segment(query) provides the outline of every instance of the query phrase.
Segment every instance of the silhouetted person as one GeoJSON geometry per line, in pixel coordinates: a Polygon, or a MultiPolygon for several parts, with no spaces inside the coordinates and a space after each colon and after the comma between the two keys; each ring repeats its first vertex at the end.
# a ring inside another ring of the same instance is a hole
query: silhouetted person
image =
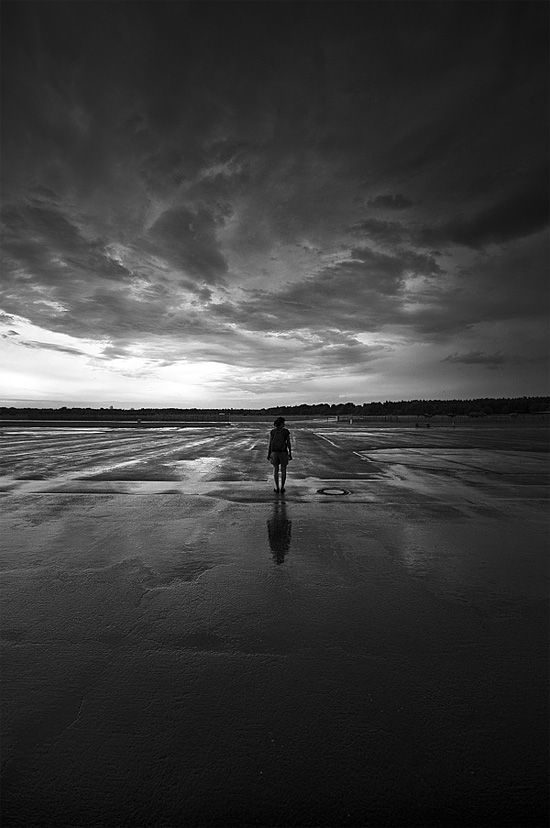
{"type": "Polygon", "coordinates": [[[285,499],[278,500],[274,503],[272,516],[267,522],[269,544],[273,555],[273,559],[277,565],[284,563],[285,555],[289,552],[291,537],[291,531],[292,521],[287,519],[285,499]]]}
{"type": "Polygon", "coordinates": [[[275,487],[274,492],[284,491],[286,479],[286,470],[288,461],[292,459],[290,436],[289,430],[285,428],[285,419],[279,416],[274,422],[275,428],[271,430],[267,458],[274,467],[274,475],[275,487]],[[279,488],[279,466],[281,469],[281,485],[279,488]]]}

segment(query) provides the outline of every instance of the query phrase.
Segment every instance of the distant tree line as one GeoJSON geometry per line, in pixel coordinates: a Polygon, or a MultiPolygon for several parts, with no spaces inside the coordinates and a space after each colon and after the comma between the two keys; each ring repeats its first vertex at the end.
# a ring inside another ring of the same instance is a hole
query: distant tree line
{"type": "Polygon", "coordinates": [[[428,417],[437,415],[458,416],[470,416],[535,414],[550,410],[550,397],[533,397],[505,398],[483,398],[459,400],[420,400],[375,402],[359,404],[351,402],[334,404],[326,403],[271,407],[259,409],[243,408],[146,408],[132,409],[77,407],[39,408],[0,407],[0,419],[105,420],[136,420],[149,421],[153,420],[172,421],[189,419],[210,421],[225,420],[246,415],[265,416],[285,415],[290,417],[311,416],[394,416],[403,415],[428,417]]]}
{"type": "Polygon", "coordinates": [[[522,397],[518,398],[485,398],[458,400],[420,400],[375,402],[359,404],[351,402],[336,404],[325,403],[314,405],[286,406],[263,409],[261,413],[291,415],[312,415],[386,416],[406,415],[413,416],[425,416],[446,415],[450,416],[469,415],[476,416],[539,413],[550,409],[550,397],[522,397]]]}

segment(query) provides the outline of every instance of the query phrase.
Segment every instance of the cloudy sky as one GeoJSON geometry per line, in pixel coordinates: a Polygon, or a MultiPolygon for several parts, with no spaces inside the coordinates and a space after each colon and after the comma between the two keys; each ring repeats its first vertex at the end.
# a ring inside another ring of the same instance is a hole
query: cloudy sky
{"type": "Polygon", "coordinates": [[[534,395],[548,393],[549,252],[548,247],[548,5],[544,2],[59,2],[3,1],[2,203],[1,405],[241,406],[395,399],[534,395]]]}

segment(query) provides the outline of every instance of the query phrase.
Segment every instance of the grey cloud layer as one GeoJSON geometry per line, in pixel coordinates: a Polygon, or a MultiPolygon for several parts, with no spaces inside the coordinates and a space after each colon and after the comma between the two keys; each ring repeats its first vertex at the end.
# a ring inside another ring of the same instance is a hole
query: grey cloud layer
{"type": "Polygon", "coordinates": [[[367,204],[371,207],[393,210],[403,210],[413,206],[414,202],[410,199],[400,193],[395,194],[385,194],[379,195],[374,198],[368,200],[367,204]]]}
{"type": "Polygon", "coordinates": [[[491,368],[501,365],[506,361],[506,357],[499,352],[492,354],[483,353],[479,351],[471,351],[471,352],[459,354],[459,353],[452,354],[444,358],[444,362],[463,364],[467,365],[474,364],[484,365],[491,368]]]}
{"type": "Polygon", "coordinates": [[[5,16],[4,207],[4,309],[53,331],[105,341],[104,359],[119,360],[141,345],[160,366],[192,356],[251,368],[273,364],[366,370],[385,350],[359,341],[357,335],[394,332],[413,341],[446,340],[481,322],[521,317],[527,325],[548,309],[541,299],[547,262],[548,187],[544,164],[548,146],[545,11],[540,4],[207,4],[42,4],[10,4],[5,16]]]}
{"type": "Polygon", "coordinates": [[[40,341],[34,340],[17,340],[17,346],[32,349],[44,351],[43,350],[73,355],[87,356],[86,352],[78,348],[40,341]]]}
{"type": "Polygon", "coordinates": [[[530,187],[499,202],[484,208],[469,216],[460,216],[423,230],[421,236],[425,243],[438,245],[451,243],[476,248],[480,248],[488,244],[497,244],[534,234],[547,227],[550,219],[550,203],[548,183],[550,179],[550,170],[546,167],[537,171],[537,175],[530,187]]]}

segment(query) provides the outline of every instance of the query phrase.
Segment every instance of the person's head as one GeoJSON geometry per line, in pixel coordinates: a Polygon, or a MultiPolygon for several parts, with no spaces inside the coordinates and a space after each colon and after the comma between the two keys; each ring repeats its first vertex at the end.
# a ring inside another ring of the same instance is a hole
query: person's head
{"type": "Polygon", "coordinates": [[[285,423],[285,418],[283,417],[277,417],[274,421],[274,426],[277,427],[283,427],[285,423]]]}

